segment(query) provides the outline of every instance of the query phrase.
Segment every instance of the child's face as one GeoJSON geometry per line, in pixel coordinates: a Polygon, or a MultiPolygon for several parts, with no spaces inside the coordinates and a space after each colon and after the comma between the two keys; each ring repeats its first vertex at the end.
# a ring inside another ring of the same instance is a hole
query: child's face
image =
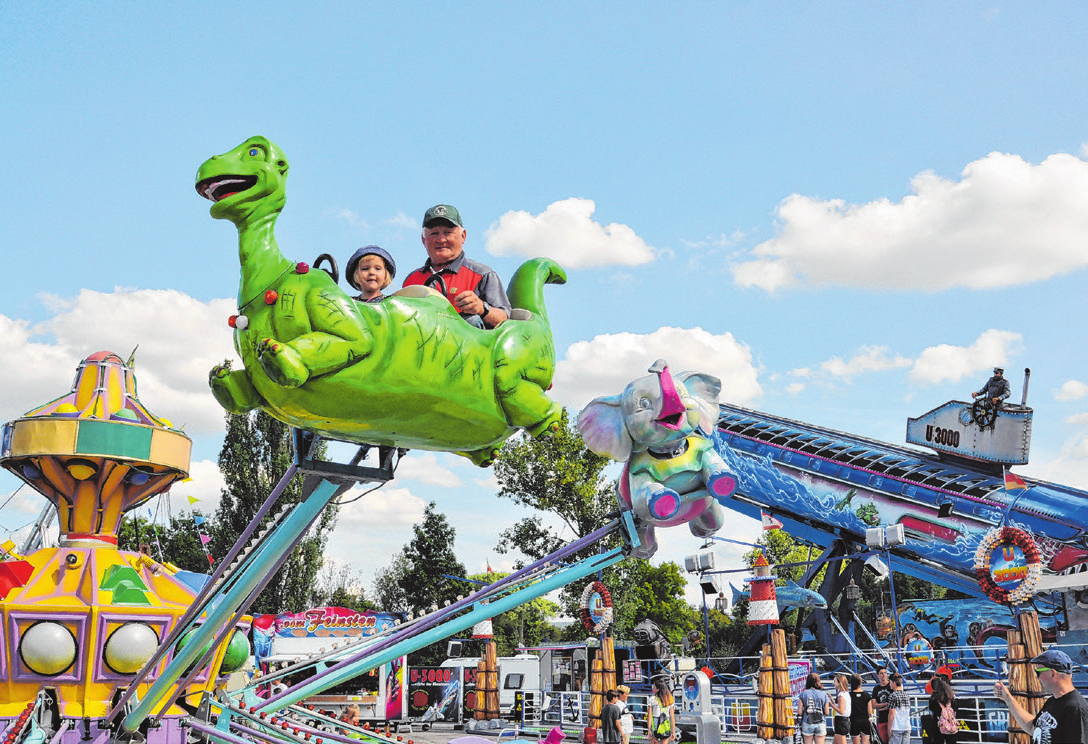
{"type": "Polygon", "coordinates": [[[386,284],[388,280],[388,274],[384,260],[376,255],[365,255],[359,261],[353,277],[356,283],[361,289],[362,294],[368,298],[377,294],[386,284]]]}

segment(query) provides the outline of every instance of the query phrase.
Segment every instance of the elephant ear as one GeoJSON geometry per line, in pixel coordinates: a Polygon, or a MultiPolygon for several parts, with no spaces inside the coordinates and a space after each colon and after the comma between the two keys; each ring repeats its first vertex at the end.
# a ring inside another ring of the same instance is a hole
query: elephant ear
{"type": "Polygon", "coordinates": [[[588,448],[595,453],[610,457],[618,461],[628,461],[632,451],[632,441],[627,431],[622,415],[621,396],[607,396],[594,399],[578,415],[577,426],[588,448]]]}
{"type": "Polygon", "coordinates": [[[719,378],[704,373],[694,372],[681,372],[673,378],[684,385],[695,400],[700,414],[700,427],[705,431],[709,432],[719,417],[718,397],[721,391],[721,382],[719,378]]]}

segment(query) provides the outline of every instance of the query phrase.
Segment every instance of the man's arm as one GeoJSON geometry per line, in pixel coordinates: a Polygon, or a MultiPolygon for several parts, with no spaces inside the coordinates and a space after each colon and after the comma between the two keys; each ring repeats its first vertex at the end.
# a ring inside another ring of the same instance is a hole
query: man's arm
{"type": "Polygon", "coordinates": [[[995,683],[994,690],[995,696],[1004,701],[1008,708],[1009,712],[1013,715],[1021,729],[1030,736],[1034,731],[1034,717],[1012,696],[1011,692],[1004,684],[1000,682],[995,683]]]}

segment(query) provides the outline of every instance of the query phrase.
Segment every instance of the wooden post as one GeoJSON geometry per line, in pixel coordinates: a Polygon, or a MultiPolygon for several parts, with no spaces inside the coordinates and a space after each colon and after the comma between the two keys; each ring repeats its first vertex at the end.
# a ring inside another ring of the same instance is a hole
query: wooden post
{"type": "MultiPolygon", "coordinates": [[[[1032,718],[1040,711],[1046,698],[1030,660],[1043,652],[1037,613],[1030,611],[1024,611],[1019,614],[1018,623],[1020,631],[1009,631],[1008,638],[1009,692],[1026,710],[1032,718]]],[[[1009,744],[1030,744],[1032,738],[1018,726],[1014,717],[1009,715],[1009,744]]]]}
{"type": "Polygon", "coordinates": [[[614,690],[616,686],[616,665],[614,649],[614,641],[612,637],[607,636],[603,639],[601,651],[603,663],[603,692],[610,690],[614,690]]]}
{"type": "Polygon", "coordinates": [[[792,740],[795,733],[794,716],[794,708],[790,688],[788,664],[786,635],[783,629],[779,628],[772,631],[771,642],[773,677],[774,723],[774,738],[779,739],[787,738],[792,740]]]}
{"type": "Polygon", "coordinates": [[[477,667],[475,704],[473,717],[477,720],[486,720],[486,713],[487,675],[486,672],[487,668],[485,660],[481,659],[478,663],[477,667]]]}
{"type": "Polygon", "coordinates": [[[492,720],[499,718],[500,711],[499,700],[498,679],[497,644],[491,639],[485,645],[485,658],[487,683],[485,699],[486,720],[492,720]]]}
{"type": "Polygon", "coordinates": [[[775,738],[774,717],[773,662],[770,644],[764,644],[762,648],[758,681],[757,737],[766,740],[775,738]]]}
{"type": "Polygon", "coordinates": [[[590,690],[591,694],[590,713],[590,727],[595,728],[601,728],[601,715],[604,703],[603,694],[603,663],[601,655],[598,651],[592,663],[590,675],[590,690]]]}

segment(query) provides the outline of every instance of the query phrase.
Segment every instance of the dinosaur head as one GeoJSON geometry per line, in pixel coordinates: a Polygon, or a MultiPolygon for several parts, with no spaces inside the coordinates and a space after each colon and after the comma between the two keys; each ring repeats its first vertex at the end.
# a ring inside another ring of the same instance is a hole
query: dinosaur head
{"type": "Polygon", "coordinates": [[[283,208],[286,198],[285,186],[289,165],[281,150],[265,137],[255,136],[226,153],[211,158],[201,165],[196,175],[196,190],[202,196],[214,202],[210,212],[215,219],[227,219],[240,226],[277,214],[283,208]]]}

